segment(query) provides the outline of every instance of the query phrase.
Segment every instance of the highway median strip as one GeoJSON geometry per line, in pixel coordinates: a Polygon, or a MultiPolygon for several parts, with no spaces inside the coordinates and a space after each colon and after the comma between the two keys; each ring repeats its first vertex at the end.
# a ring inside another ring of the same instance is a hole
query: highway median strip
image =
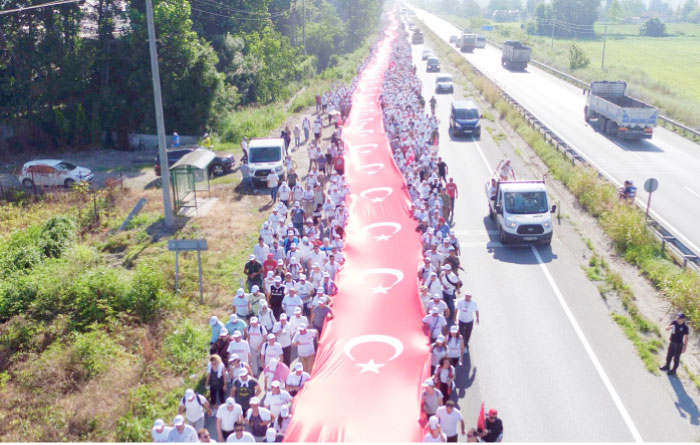
{"type": "Polygon", "coordinates": [[[593,168],[574,164],[536,129],[532,127],[518,110],[504,99],[499,88],[487,78],[474,70],[467,60],[457,53],[421,22],[421,28],[438,54],[458,68],[460,73],[476,87],[484,99],[498,111],[500,119],[504,120],[513,128],[547,165],[553,178],[562,182],[572,193],[586,210],[595,217],[606,234],[612,241],[619,255],[631,264],[636,266],[661,294],[677,308],[685,313],[694,329],[700,328],[700,277],[694,271],[681,269],[675,258],[668,254],[647,227],[644,212],[619,200],[617,189],[598,174],[593,168]]]}

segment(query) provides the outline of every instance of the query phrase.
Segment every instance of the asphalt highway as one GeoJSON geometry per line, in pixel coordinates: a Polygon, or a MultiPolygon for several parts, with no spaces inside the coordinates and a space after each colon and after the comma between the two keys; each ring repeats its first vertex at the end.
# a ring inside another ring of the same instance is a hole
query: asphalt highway
{"type": "MultiPolygon", "coordinates": [[[[464,55],[470,62],[559,135],[601,173],[618,186],[630,178],[638,186],[637,203],[646,208],[648,195],[642,187],[646,179],[653,177],[659,180],[659,189],[653,194],[650,214],[697,254],[700,254],[700,231],[697,223],[700,219],[700,145],[660,127],[656,127],[652,140],[628,141],[610,138],[598,132],[583,120],[585,97],[580,89],[533,66],[529,66],[525,72],[512,72],[501,67],[501,50],[488,45],[483,49],[476,49],[474,53],[464,55]]],[[[413,8],[421,20],[446,42],[451,35],[458,35],[461,31],[447,21],[419,9],[413,8]]]]}
{"type": "MultiPolygon", "coordinates": [[[[474,328],[469,355],[457,373],[459,404],[468,427],[475,426],[481,402],[488,408],[497,408],[505,429],[504,441],[514,442],[551,441],[696,441],[699,436],[700,411],[678,380],[650,374],[637,356],[631,343],[613,321],[595,286],[586,277],[580,266],[580,253],[573,252],[555,233],[551,247],[503,247],[498,241],[497,228],[488,217],[484,185],[503,156],[498,146],[485,130],[477,142],[470,137],[451,139],[448,132],[449,112],[452,95],[434,95],[438,99],[437,112],[440,122],[440,154],[447,162],[459,188],[454,229],[460,238],[462,263],[467,271],[462,277],[466,289],[471,290],[480,309],[481,323],[474,328]]],[[[426,101],[432,96],[436,74],[427,74],[420,54],[426,45],[413,45],[413,56],[423,83],[426,101]]],[[[513,162],[518,176],[528,178],[533,176],[517,157],[513,162]]],[[[441,22],[429,21],[439,34],[449,37],[451,27],[441,22]]],[[[474,55],[477,59],[488,54],[488,50],[474,55]]],[[[460,87],[456,84],[455,97],[461,97],[460,87]]],[[[579,124],[581,133],[591,130],[579,124]]],[[[580,109],[575,115],[582,121],[580,109]]]]}

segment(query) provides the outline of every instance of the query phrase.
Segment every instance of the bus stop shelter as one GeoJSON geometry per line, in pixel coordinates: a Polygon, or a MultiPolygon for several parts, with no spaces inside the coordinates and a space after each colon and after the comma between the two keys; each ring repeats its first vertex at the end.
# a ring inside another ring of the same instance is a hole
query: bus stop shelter
{"type": "Polygon", "coordinates": [[[193,209],[197,211],[204,198],[210,198],[209,165],[216,156],[213,151],[201,148],[198,148],[187,154],[170,167],[170,172],[174,205],[176,214],[188,209],[193,209]]]}

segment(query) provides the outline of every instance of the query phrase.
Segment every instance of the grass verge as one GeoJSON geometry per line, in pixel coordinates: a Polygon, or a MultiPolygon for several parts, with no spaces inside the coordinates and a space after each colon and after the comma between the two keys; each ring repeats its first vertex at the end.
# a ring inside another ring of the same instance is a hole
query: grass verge
{"type": "Polygon", "coordinates": [[[573,194],[584,208],[595,217],[606,234],[613,242],[618,252],[624,259],[638,268],[673,306],[683,311],[694,328],[700,328],[700,277],[692,270],[682,270],[666,252],[661,250],[661,244],[647,228],[644,214],[637,208],[623,204],[618,200],[616,187],[600,178],[593,168],[574,164],[545,139],[538,131],[529,125],[519,112],[502,98],[500,91],[490,80],[474,72],[470,64],[424,25],[425,34],[441,57],[448,60],[480,91],[482,95],[498,112],[500,117],[510,124],[514,129],[547,165],[553,178],[562,182],[573,194]]]}

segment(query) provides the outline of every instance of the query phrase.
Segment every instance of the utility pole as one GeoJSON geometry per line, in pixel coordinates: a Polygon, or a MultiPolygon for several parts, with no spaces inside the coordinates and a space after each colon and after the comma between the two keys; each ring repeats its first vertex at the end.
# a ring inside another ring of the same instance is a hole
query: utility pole
{"type": "Polygon", "coordinates": [[[552,30],[551,35],[551,51],[553,51],[553,47],[554,31],[554,19],[552,15],[551,22],[551,26],[552,30]]]}
{"type": "Polygon", "coordinates": [[[302,31],[303,45],[304,51],[304,55],[306,55],[306,40],[305,25],[306,21],[305,8],[305,0],[302,0],[302,17],[303,15],[302,22],[302,26],[303,24],[302,31]]]}
{"type": "Polygon", "coordinates": [[[155,33],[152,0],[145,0],[149,42],[150,57],[156,119],[161,177],[165,221],[166,227],[172,228],[174,224],[174,220],[170,192],[170,181],[169,168],[166,149],[166,142],[164,122],[158,59],[155,40],[155,33]]]}
{"type": "Polygon", "coordinates": [[[604,30],[605,28],[604,34],[604,38],[602,54],[601,66],[601,70],[605,71],[604,67],[605,53],[606,48],[607,28],[607,23],[605,23],[604,30]]]}

